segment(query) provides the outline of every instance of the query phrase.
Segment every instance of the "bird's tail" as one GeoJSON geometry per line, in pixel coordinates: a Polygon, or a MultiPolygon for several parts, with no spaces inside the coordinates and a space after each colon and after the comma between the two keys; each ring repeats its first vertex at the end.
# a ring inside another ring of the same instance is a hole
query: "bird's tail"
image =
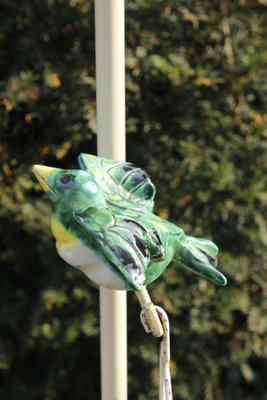
{"type": "Polygon", "coordinates": [[[216,245],[212,242],[208,240],[204,239],[187,236],[185,240],[181,244],[174,257],[182,266],[197,274],[210,280],[220,285],[224,286],[227,284],[227,280],[223,274],[216,269],[217,265],[217,258],[218,249],[216,245]]]}

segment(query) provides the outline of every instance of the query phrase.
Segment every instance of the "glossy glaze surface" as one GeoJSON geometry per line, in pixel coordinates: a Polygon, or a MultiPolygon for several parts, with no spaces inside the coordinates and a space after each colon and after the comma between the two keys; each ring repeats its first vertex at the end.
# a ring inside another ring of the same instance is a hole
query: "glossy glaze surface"
{"type": "Polygon", "coordinates": [[[74,170],[65,170],[42,166],[34,166],[33,170],[42,187],[47,193],[52,206],[51,228],[56,241],[57,250],[60,256],[68,263],[79,268],[91,279],[100,285],[116,289],[139,290],[157,278],[174,259],[191,271],[220,285],[226,285],[226,279],[216,268],[217,262],[216,258],[218,250],[216,245],[209,240],[187,236],[182,229],[169,222],[153,214],[155,187],[147,173],[142,169],[130,163],[120,162],[109,160],[86,154],[81,154],[78,159],[80,169],[74,170]]]}

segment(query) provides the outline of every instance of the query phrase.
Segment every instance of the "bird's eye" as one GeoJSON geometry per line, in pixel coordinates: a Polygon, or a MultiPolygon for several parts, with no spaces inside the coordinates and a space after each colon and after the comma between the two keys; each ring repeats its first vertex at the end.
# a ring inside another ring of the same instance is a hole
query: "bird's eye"
{"type": "Polygon", "coordinates": [[[75,176],[71,174],[67,174],[63,175],[60,179],[60,182],[64,184],[68,184],[69,182],[74,180],[75,178],[75,176]]]}

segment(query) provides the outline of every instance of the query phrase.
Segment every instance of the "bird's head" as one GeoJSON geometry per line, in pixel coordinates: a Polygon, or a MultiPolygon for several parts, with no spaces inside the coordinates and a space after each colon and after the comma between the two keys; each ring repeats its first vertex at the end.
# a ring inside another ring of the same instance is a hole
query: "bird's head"
{"type": "Polygon", "coordinates": [[[40,165],[33,165],[33,171],[42,188],[48,195],[53,206],[58,205],[62,205],[72,211],[80,212],[90,207],[104,207],[106,203],[102,190],[97,183],[94,178],[90,173],[80,170],[66,170],[40,165]]]}

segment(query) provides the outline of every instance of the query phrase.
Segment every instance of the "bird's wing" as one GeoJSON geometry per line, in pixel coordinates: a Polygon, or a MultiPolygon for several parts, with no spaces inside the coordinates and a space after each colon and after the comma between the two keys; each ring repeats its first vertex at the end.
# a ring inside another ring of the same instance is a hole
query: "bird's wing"
{"type": "Polygon", "coordinates": [[[81,213],[74,214],[75,223],[82,235],[84,239],[98,254],[101,258],[113,268],[115,273],[119,274],[124,281],[127,287],[136,290],[140,290],[145,281],[145,271],[150,259],[150,254],[148,246],[143,239],[141,229],[135,224],[116,217],[107,209],[90,208],[81,213]]]}
{"type": "Polygon", "coordinates": [[[154,205],[155,187],[146,171],[138,167],[131,163],[125,162],[120,162],[106,159],[83,153],[79,155],[78,160],[80,168],[92,174],[108,196],[109,196],[111,201],[116,201],[116,195],[123,199],[133,201],[145,207],[152,212],[154,205]]]}

